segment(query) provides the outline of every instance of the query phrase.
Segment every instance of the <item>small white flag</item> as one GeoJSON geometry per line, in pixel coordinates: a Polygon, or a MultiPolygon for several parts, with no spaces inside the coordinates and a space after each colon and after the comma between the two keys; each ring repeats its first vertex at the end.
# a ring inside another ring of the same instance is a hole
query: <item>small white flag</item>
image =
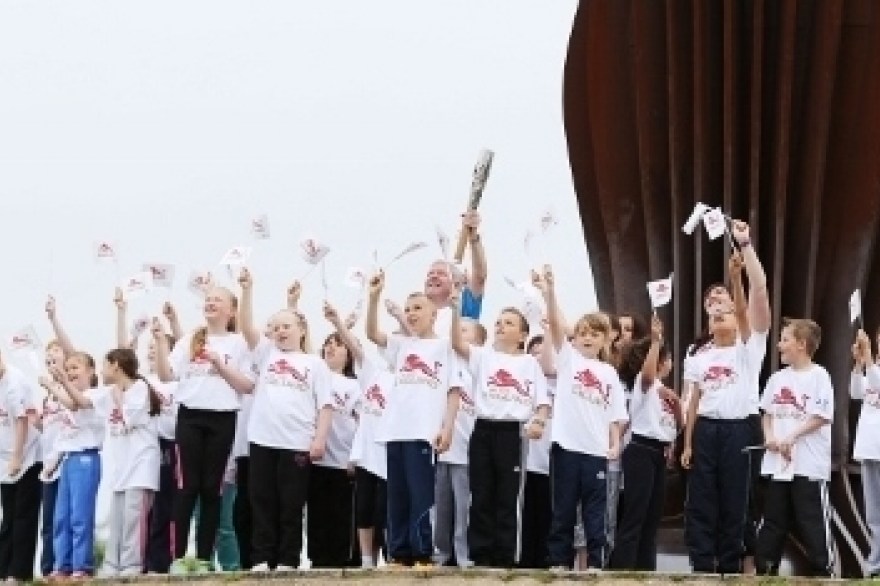
{"type": "Polygon", "coordinates": [[[213,284],[213,277],[211,272],[207,271],[192,271],[189,276],[187,284],[189,290],[195,295],[200,297],[204,297],[209,289],[213,284]]]}
{"type": "Polygon", "coordinates": [[[244,265],[247,261],[252,252],[252,248],[239,246],[238,247],[234,247],[228,250],[221,259],[219,264],[229,267],[239,267],[244,265]]]}
{"type": "Polygon", "coordinates": [[[148,272],[152,275],[153,285],[158,287],[171,288],[173,284],[175,269],[174,265],[159,263],[145,263],[142,267],[143,272],[148,272]]]}
{"type": "Polygon", "coordinates": [[[672,290],[673,274],[666,278],[647,283],[647,287],[651,302],[653,308],[658,308],[670,303],[672,296],[672,290]]]}
{"type": "Polygon", "coordinates": [[[95,257],[98,261],[113,262],[117,261],[117,253],[115,243],[108,241],[100,241],[95,243],[94,248],[95,257]]]}
{"type": "Polygon", "coordinates": [[[697,202],[690,216],[682,227],[683,232],[688,235],[692,235],[699,222],[710,209],[710,208],[701,202],[697,202]]]}
{"type": "Polygon", "coordinates": [[[39,348],[40,344],[35,328],[31,325],[28,325],[12,335],[10,339],[9,346],[14,350],[30,349],[35,350],[39,348]]]}
{"type": "Polygon", "coordinates": [[[720,208],[713,208],[705,213],[702,218],[706,232],[711,240],[714,240],[724,235],[727,229],[724,215],[720,208]]]}
{"type": "Polygon", "coordinates": [[[527,297],[524,301],[522,307],[523,314],[526,318],[529,325],[530,332],[540,331],[542,328],[542,322],[544,314],[541,304],[538,300],[527,297]]]}
{"type": "Polygon", "coordinates": [[[856,322],[862,314],[861,298],[859,289],[856,289],[852,294],[849,301],[849,306],[850,316],[851,322],[856,322]]]}
{"type": "Polygon", "coordinates": [[[133,275],[124,281],[121,285],[125,299],[132,299],[140,296],[151,290],[153,286],[152,277],[152,273],[146,271],[142,271],[133,275]]]}
{"type": "Polygon", "coordinates": [[[344,282],[346,286],[356,289],[362,289],[366,286],[367,280],[367,274],[364,269],[357,267],[349,267],[347,270],[344,282]]]}
{"type": "Polygon", "coordinates": [[[330,251],[329,247],[321,243],[316,239],[312,237],[306,237],[301,241],[300,245],[303,255],[304,260],[309,264],[314,266],[321,262],[330,251]]]}
{"type": "Polygon", "coordinates": [[[256,217],[251,220],[251,234],[257,239],[268,239],[270,236],[270,229],[268,217],[265,213],[256,217]]]}
{"type": "Polygon", "coordinates": [[[427,247],[427,243],[422,241],[418,242],[414,242],[410,244],[393,258],[388,264],[389,266],[402,258],[407,255],[418,250],[422,249],[427,247]]]}
{"type": "Polygon", "coordinates": [[[442,256],[444,260],[448,260],[449,256],[449,238],[443,230],[437,225],[436,230],[438,243],[441,250],[442,256]]]}
{"type": "Polygon", "coordinates": [[[353,327],[361,317],[363,310],[363,299],[359,299],[352,311],[347,318],[346,323],[349,327],[353,327]]]}
{"type": "Polygon", "coordinates": [[[558,224],[558,220],[556,216],[552,210],[548,208],[542,215],[540,219],[540,225],[542,232],[546,234],[548,231],[558,224]]]}
{"type": "Polygon", "coordinates": [[[130,333],[132,339],[138,338],[148,327],[150,322],[150,318],[146,315],[142,315],[133,322],[130,333]]]}

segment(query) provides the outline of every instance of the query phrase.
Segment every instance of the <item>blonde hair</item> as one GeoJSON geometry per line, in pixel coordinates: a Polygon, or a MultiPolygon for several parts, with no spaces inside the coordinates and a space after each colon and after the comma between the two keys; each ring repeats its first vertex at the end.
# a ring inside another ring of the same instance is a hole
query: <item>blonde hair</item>
{"type": "MultiPolygon", "coordinates": [[[[213,287],[211,291],[221,291],[229,298],[233,312],[228,321],[226,327],[226,332],[235,333],[239,331],[239,327],[238,312],[239,308],[238,299],[230,290],[224,287],[213,287]]],[[[203,352],[206,346],[208,334],[208,330],[207,326],[201,326],[194,331],[190,344],[190,359],[193,360],[203,352]]]]}
{"type": "MultiPolygon", "coordinates": [[[[573,328],[573,332],[575,337],[588,332],[593,332],[601,334],[607,339],[610,335],[611,329],[611,323],[610,316],[603,312],[592,312],[584,315],[578,319],[573,328]]],[[[597,359],[608,362],[610,358],[610,348],[606,345],[599,351],[597,359]]]]}
{"type": "Polygon", "coordinates": [[[481,344],[485,344],[488,337],[488,333],[486,329],[478,320],[468,317],[462,317],[461,319],[462,323],[468,323],[473,325],[477,333],[477,341],[481,344]]]}
{"type": "Polygon", "coordinates": [[[783,318],[783,328],[789,329],[793,338],[797,341],[804,343],[806,352],[811,358],[817,350],[821,342],[822,332],[821,328],[815,321],[807,319],[799,319],[783,318]]]}

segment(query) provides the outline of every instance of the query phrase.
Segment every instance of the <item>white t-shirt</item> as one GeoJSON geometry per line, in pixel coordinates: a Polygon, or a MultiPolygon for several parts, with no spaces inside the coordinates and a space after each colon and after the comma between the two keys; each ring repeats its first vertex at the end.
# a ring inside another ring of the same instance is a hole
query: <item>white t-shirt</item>
{"type": "Polygon", "coordinates": [[[147,379],[160,397],[161,405],[160,415],[156,417],[156,423],[158,435],[160,438],[173,441],[175,439],[177,415],[179,405],[176,400],[175,393],[178,382],[162,383],[156,375],[147,375],[147,379]]]}
{"type": "Polygon", "coordinates": [[[469,461],[468,451],[470,438],[474,428],[476,417],[476,406],[472,392],[474,380],[464,361],[458,358],[462,379],[459,406],[453,428],[452,438],[449,449],[438,456],[437,460],[448,464],[463,465],[468,465],[469,461]]]}
{"type": "Polygon", "coordinates": [[[606,458],[610,447],[610,429],[613,422],[623,423],[628,420],[623,387],[616,371],[610,364],[585,357],[572,347],[571,343],[565,342],[556,356],[557,374],[557,385],[554,400],[554,421],[552,429],[552,442],[566,450],[606,458]]]}
{"type": "Polygon", "coordinates": [[[0,483],[14,483],[37,462],[39,447],[39,432],[29,419],[27,425],[27,432],[22,448],[20,473],[14,477],[9,477],[7,471],[14,447],[16,422],[23,417],[35,416],[38,412],[35,389],[21,371],[7,364],[5,372],[0,379],[0,483]]]}
{"type": "Polygon", "coordinates": [[[867,369],[867,376],[854,373],[851,378],[851,398],[863,401],[856,429],[853,451],[853,459],[859,461],[880,461],[880,368],[875,364],[870,364],[867,369]]]}
{"type": "Polygon", "coordinates": [[[46,393],[42,400],[42,406],[40,414],[42,427],[42,432],[40,436],[40,457],[42,462],[46,463],[52,461],[58,457],[57,443],[59,435],[64,426],[64,408],[53,395],[46,393]]]}
{"type": "Polygon", "coordinates": [[[551,402],[551,409],[546,421],[541,439],[528,441],[527,467],[527,471],[544,475],[549,475],[550,471],[550,456],[552,432],[552,419],[553,413],[552,404],[556,386],[556,377],[547,377],[547,392],[551,402]]]}
{"type": "Polygon", "coordinates": [[[642,376],[640,372],[636,377],[631,395],[630,409],[631,423],[631,433],[668,443],[674,441],[677,434],[677,426],[675,418],[675,406],[668,403],[661,398],[659,392],[664,385],[659,378],[655,379],[647,391],[642,389],[642,376]]]}
{"type": "MultiPolygon", "coordinates": [[[[214,411],[237,411],[240,407],[239,394],[220,376],[207,358],[202,356],[191,358],[190,353],[192,334],[188,334],[176,344],[170,355],[169,360],[174,376],[179,382],[176,392],[176,401],[187,408],[214,411]]],[[[206,352],[213,352],[224,358],[225,364],[248,376],[252,375],[251,353],[243,336],[237,332],[223,335],[207,335],[206,352]]]]}
{"type": "Polygon", "coordinates": [[[514,421],[525,422],[531,418],[538,406],[550,404],[547,394],[546,380],[537,360],[529,354],[513,355],[502,353],[490,348],[471,346],[467,367],[473,377],[473,393],[477,418],[499,421],[514,421]]]}
{"type": "Polygon", "coordinates": [[[307,452],[315,435],[318,413],[325,406],[333,406],[330,372],[325,363],[320,357],[300,352],[279,351],[273,342],[263,339],[255,350],[254,361],[258,365],[259,376],[254,393],[254,399],[247,432],[249,442],[267,447],[307,452]]]}
{"type": "Polygon", "coordinates": [[[734,346],[724,347],[711,347],[699,352],[685,361],[684,383],[697,383],[701,392],[697,413],[703,417],[728,420],[743,419],[754,413],[754,408],[757,401],[757,380],[766,351],[766,334],[753,333],[745,343],[738,337],[734,346]]]}
{"type": "MultiPolygon", "coordinates": [[[[98,415],[94,409],[78,409],[73,411],[64,407],[61,418],[62,426],[56,442],[56,453],[63,454],[69,454],[89,450],[100,450],[104,439],[104,420],[98,415]]],[[[82,393],[90,398],[95,389],[88,389],[82,393]]]]}
{"type": "Polygon", "coordinates": [[[330,430],[327,439],[325,454],[321,460],[314,462],[315,465],[340,469],[347,469],[350,459],[352,444],[358,423],[355,417],[354,404],[360,394],[360,388],[357,380],[331,371],[330,383],[333,412],[330,430]]]}
{"type": "Polygon", "coordinates": [[[248,442],[248,432],[249,422],[253,407],[254,397],[254,393],[241,395],[241,409],[237,412],[236,431],[230,456],[231,461],[241,457],[248,457],[249,453],[248,442]]]}
{"type": "Polygon", "coordinates": [[[148,386],[142,381],[136,381],[127,391],[118,394],[112,386],[103,386],[91,390],[88,395],[95,412],[105,423],[106,435],[102,452],[102,482],[106,482],[109,488],[116,492],[134,489],[158,490],[160,457],[156,419],[149,414],[150,406],[148,386]]]}
{"type": "Polygon", "coordinates": [[[834,392],[830,377],[824,367],[814,364],[807,369],[800,371],[788,367],[773,374],[767,382],[762,398],[761,409],[772,418],[772,432],[777,441],[786,439],[812,416],[817,416],[830,422],[817,430],[798,439],[792,449],[792,459],[789,464],[781,454],[766,451],[762,460],[761,474],[780,480],[791,479],[792,475],[814,479],[829,480],[831,471],[831,423],[834,413],[834,392]]]}
{"type": "Polygon", "coordinates": [[[394,366],[395,384],[390,396],[378,440],[385,442],[393,441],[422,440],[432,443],[442,428],[447,402],[447,396],[451,388],[462,386],[459,364],[447,339],[436,338],[424,339],[391,334],[388,339],[385,355],[394,366]]]}
{"type": "Polygon", "coordinates": [[[387,403],[387,398],[394,384],[394,375],[387,369],[366,357],[357,371],[357,379],[360,386],[360,393],[355,403],[359,419],[357,428],[352,443],[350,461],[359,467],[383,479],[387,479],[387,458],[385,444],[376,441],[376,435],[383,418],[387,403]]]}

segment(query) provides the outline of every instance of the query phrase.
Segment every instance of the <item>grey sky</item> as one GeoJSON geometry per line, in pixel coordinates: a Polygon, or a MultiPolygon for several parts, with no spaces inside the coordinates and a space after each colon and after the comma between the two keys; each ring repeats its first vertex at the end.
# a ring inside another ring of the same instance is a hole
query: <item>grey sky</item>
{"type": "MultiPolygon", "coordinates": [[[[348,265],[369,266],[371,248],[385,261],[413,240],[427,240],[432,246],[401,261],[388,272],[388,295],[397,298],[420,286],[429,260],[440,255],[433,229],[438,223],[453,237],[468,191],[470,171],[481,148],[496,150],[496,159],[481,209],[491,272],[483,321],[491,324],[501,306],[520,302],[503,277],[525,280],[528,266],[522,243],[527,228],[536,228],[539,214],[550,205],[561,219],[545,247],[535,245],[535,263],[549,259],[556,266],[563,304],[571,314],[594,307],[595,299],[567,161],[561,111],[562,69],[575,0],[531,1],[323,1],[55,2],[8,0],[0,3],[0,193],[6,288],[0,330],[5,339],[22,326],[33,322],[44,342],[50,336],[42,305],[50,288],[57,295],[60,315],[78,345],[97,354],[113,345],[112,292],[116,279],[134,273],[144,261],[173,262],[178,271],[175,289],[132,302],[132,314],[155,311],[167,297],[177,303],[186,328],[197,323],[198,302],[185,288],[185,277],[195,266],[214,269],[227,248],[252,244],[258,317],[263,318],[283,303],[285,286],[308,268],[295,252],[300,237],[310,232],[333,248],[326,261],[332,301],[345,311],[354,306],[358,293],[341,284],[348,265]],[[96,239],[115,239],[122,257],[118,269],[95,264],[91,247],[96,239]],[[270,216],[273,239],[254,244],[248,233],[249,218],[263,211],[270,216]]],[[[316,271],[305,283],[303,306],[321,337],[328,330],[320,316],[320,275],[316,271]]]]}

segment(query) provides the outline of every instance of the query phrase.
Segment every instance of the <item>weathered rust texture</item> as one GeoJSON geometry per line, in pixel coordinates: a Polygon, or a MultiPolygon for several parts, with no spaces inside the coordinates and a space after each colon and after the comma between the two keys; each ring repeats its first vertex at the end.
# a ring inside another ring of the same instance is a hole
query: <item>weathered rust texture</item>
{"type": "MultiPolygon", "coordinates": [[[[692,238],[679,231],[697,200],[717,207],[752,224],[754,242],[767,270],[773,310],[773,340],[784,316],[808,316],[823,325],[824,341],[816,359],[828,368],[836,385],[833,502],[840,517],[835,533],[848,576],[858,572],[854,550],[866,548],[857,470],[849,460],[857,408],[847,398],[853,328],[848,319],[847,297],[857,287],[864,291],[866,325],[877,327],[880,314],[880,254],[875,253],[880,212],[880,0],[581,0],[573,25],[565,68],[564,114],[571,166],[600,305],[611,310],[633,309],[650,312],[644,282],[675,272],[675,301],[662,311],[679,365],[687,344],[701,329],[700,295],[707,285],[724,279],[727,243],[707,241],[701,230],[692,238]]],[[[778,355],[770,348],[767,368],[778,368],[778,355]]]]}

